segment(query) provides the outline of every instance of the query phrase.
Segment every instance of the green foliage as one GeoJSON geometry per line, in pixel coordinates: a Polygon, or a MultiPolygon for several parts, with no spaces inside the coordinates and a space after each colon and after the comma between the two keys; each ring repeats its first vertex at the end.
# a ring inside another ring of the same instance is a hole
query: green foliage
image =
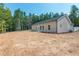
{"type": "Polygon", "coordinates": [[[15,10],[13,20],[14,18],[14,22],[15,26],[14,25],[15,29],[16,30],[21,30],[21,21],[22,23],[21,19],[23,18],[23,13],[20,9],[16,9],[18,10],[15,10]]]}
{"type": "Polygon", "coordinates": [[[10,26],[11,17],[11,13],[9,9],[8,8],[4,8],[4,4],[0,4],[0,32],[4,32],[10,27],[9,24],[10,26]]]}
{"type": "Polygon", "coordinates": [[[71,8],[70,15],[69,16],[74,25],[75,26],[79,26],[79,9],[74,5],[72,5],[71,8]]]}
{"type": "Polygon", "coordinates": [[[60,16],[57,12],[56,14],[54,14],[53,18],[54,16],[54,18],[60,16]]]}
{"type": "MultiPolygon", "coordinates": [[[[59,16],[63,16],[64,14],[62,11],[61,14],[57,13],[50,12],[48,13],[43,14],[43,13],[39,15],[34,14],[30,13],[28,14],[30,15],[25,14],[27,13],[25,12],[18,8],[18,9],[14,11],[14,13],[13,17],[9,8],[5,8],[5,5],[1,3],[0,6],[0,32],[5,32],[10,31],[8,32],[13,31],[22,30],[26,30],[31,29],[32,24],[42,21],[51,19],[59,16]]],[[[74,26],[79,26],[79,9],[74,5],[72,5],[71,8],[69,16],[71,20],[74,24],[74,26]]]]}

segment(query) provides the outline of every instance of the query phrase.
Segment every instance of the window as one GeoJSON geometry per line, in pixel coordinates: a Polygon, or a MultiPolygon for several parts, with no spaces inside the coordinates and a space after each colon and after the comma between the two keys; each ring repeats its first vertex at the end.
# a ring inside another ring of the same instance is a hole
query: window
{"type": "Polygon", "coordinates": [[[50,30],[50,25],[48,25],[48,30],[50,30]]]}
{"type": "Polygon", "coordinates": [[[60,24],[60,27],[62,27],[62,24],[60,24]]]}
{"type": "Polygon", "coordinates": [[[42,26],[43,28],[44,31],[44,26],[42,26]]]}
{"type": "Polygon", "coordinates": [[[40,29],[41,31],[41,27],[40,25],[40,29]]]}
{"type": "Polygon", "coordinates": [[[44,30],[44,26],[40,26],[40,30],[44,30]]]}

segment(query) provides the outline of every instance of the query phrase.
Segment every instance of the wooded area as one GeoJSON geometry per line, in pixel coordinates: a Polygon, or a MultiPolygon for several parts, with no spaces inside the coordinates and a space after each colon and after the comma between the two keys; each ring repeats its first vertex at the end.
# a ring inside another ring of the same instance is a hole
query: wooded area
{"type": "MultiPolygon", "coordinates": [[[[28,14],[30,15],[27,15],[27,11],[23,11],[19,8],[16,8],[18,9],[14,11],[14,15],[12,15],[11,10],[7,7],[4,6],[6,5],[1,3],[0,6],[0,32],[8,32],[15,31],[26,30],[31,29],[32,24],[36,23],[37,22],[49,19],[64,15],[64,14],[62,11],[61,14],[57,13],[49,12],[48,14],[48,12],[44,14],[43,13],[39,15],[34,14],[30,13],[28,14]]],[[[74,25],[75,26],[79,26],[79,9],[74,5],[72,5],[71,8],[69,15],[70,18],[74,25]]],[[[53,7],[52,6],[52,8],[53,8],[53,7]]]]}

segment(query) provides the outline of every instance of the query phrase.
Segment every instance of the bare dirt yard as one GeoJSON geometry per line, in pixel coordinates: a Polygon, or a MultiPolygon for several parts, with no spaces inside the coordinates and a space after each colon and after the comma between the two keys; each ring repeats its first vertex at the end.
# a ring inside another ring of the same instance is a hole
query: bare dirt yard
{"type": "Polygon", "coordinates": [[[12,32],[0,34],[0,55],[2,55],[7,56],[5,55],[9,56],[7,55],[13,56],[11,55],[16,56],[20,56],[18,55],[23,56],[25,55],[26,56],[30,55],[35,56],[35,55],[38,56],[47,56],[45,55],[50,56],[58,56],[56,55],[61,56],[62,54],[62,56],[66,55],[67,56],[71,55],[69,56],[75,55],[79,55],[79,32],[68,33],[62,34],[56,34],[42,33],[37,32],[25,31],[19,31],[15,32],[12,32]]]}

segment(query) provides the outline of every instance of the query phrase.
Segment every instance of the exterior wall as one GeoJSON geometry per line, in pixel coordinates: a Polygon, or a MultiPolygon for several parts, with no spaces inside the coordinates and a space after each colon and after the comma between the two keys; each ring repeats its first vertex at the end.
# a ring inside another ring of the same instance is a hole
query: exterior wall
{"type": "Polygon", "coordinates": [[[56,32],[56,21],[52,21],[52,22],[45,23],[34,25],[32,26],[32,30],[40,32],[56,32]],[[44,30],[40,30],[40,26],[44,26],[44,30]],[[48,25],[50,25],[50,30],[48,30],[48,25]]]}
{"type": "Polygon", "coordinates": [[[37,25],[33,25],[32,28],[33,31],[37,31],[37,25]]]}
{"type": "Polygon", "coordinates": [[[65,16],[61,17],[56,21],[53,21],[45,23],[38,24],[40,23],[32,25],[32,30],[40,32],[50,32],[61,33],[65,32],[74,31],[74,28],[72,23],[68,17],[65,16]],[[44,26],[44,29],[42,30],[40,30],[40,26],[44,26]],[[48,30],[48,25],[50,25],[50,30],[48,30]]]}
{"type": "Polygon", "coordinates": [[[61,18],[61,21],[60,18],[57,22],[57,33],[59,33],[68,32],[72,30],[73,28],[72,24],[70,23],[66,17],[62,17],[64,18],[61,18]]]}

